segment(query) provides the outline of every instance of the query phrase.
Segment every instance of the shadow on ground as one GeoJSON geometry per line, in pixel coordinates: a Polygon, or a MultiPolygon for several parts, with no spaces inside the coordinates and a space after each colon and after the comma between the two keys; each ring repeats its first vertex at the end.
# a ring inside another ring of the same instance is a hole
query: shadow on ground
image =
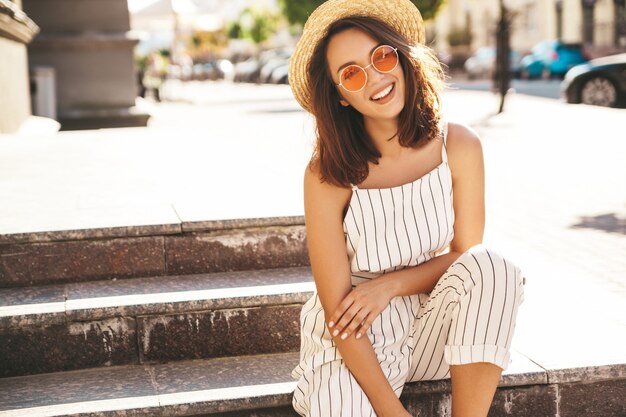
{"type": "Polygon", "coordinates": [[[626,234],[626,218],[620,217],[615,213],[610,213],[608,214],[603,214],[595,216],[584,216],[580,218],[580,222],[571,226],[573,228],[587,228],[599,230],[611,233],[626,234]]]}

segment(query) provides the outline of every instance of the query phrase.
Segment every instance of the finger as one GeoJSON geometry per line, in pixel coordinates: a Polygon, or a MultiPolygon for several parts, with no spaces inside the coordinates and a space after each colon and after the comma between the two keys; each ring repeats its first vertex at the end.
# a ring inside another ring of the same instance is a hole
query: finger
{"type": "Polygon", "coordinates": [[[337,322],[345,313],[347,309],[351,307],[354,301],[351,292],[344,299],[337,307],[333,313],[328,323],[328,328],[332,328],[337,322]]]}
{"type": "Polygon", "coordinates": [[[373,315],[369,314],[366,319],[362,322],[360,327],[357,332],[356,337],[358,339],[364,335],[371,326],[373,322],[373,315]]]}
{"type": "Polygon", "coordinates": [[[343,315],[335,325],[332,333],[334,337],[345,331],[345,328],[353,321],[354,317],[358,314],[361,309],[361,307],[354,303],[343,315]]]}
{"type": "Polygon", "coordinates": [[[341,338],[345,340],[348,337],[355,332],[356,329],[360,326],[367,316],[367,312],[360,310],[358,314],[357,313],[349,324],[343,331],[341,338]]]}

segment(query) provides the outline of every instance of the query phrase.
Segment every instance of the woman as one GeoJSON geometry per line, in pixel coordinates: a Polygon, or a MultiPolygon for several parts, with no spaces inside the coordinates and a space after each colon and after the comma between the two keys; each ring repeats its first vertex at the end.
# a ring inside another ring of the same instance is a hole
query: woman
{"type": "Polygon", "coordinates": [[[482,148],[476,133],[465,126],[442,121],[439,96],[444,76],[437,60],[425,45],[421,14],[410,1],[330,0],[319,7],[308,20],[291,59],[289,78],[295,98],[316,118],[317,140],[315,151],[304,176],[305,217],[310,260],[317,291],[303,307],[301,315],[301,361],[292,374],[298,381],[293,400],[294,409],[304,416],[410,416],[398,399],[406,382],[452,378],[452,416],[486,416],[502,371],[508,366],[510,345],[517,309],[523,298],[522,276],[517,266],[481,246],[484,226],[484,190],[482,148]]]}

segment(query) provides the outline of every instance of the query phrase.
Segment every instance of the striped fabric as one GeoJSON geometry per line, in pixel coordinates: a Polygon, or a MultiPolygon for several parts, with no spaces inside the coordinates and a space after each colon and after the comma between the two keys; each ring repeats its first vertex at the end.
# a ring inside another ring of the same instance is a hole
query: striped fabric
{"type": "MultiPolygon", "coordinates": [[[[524,300],[521,272],[514,264],[482,246],[475,246],[465,253],[446,271],[430,294],[395,297],[375,320],[367,332],[382,369],[398,397],[407,381],[449,379],[449,365],[491,361],[505,370],[509,362],[509,351],[518,306],[524,300]]],[[[431,259],[447,247],[453,237],[454,213],[452,203],[452,181],[445,148],[447,125],[444,121],[442,132],[442,162],[430,172],[412,182],[395,187],[380,189],[360,189],[355,186],[343,224],[354,286],[388,272],[420,264],[431,259]]],[[[346,366],[326,326],[323,308],[316,292],[302,308],[300,362],[291,374],[298,382],[293,398],[294,409],[303,416],[329,417],[338,416],[376,416],[367,397],[346,366]]]]}

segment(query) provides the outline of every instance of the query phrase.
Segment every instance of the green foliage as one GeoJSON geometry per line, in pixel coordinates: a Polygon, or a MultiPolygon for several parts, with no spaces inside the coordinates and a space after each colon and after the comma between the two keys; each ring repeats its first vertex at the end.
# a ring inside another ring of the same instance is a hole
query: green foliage
{"type": "Polygon", "coordinates": [[[445,0],[411,0],[415,4],[422,15],[424,21],[433,19],[439,11],[441,6],[444,4],[445,0]]]}
{"type": "Polygon", "coordinates": [[[322,0],[279,0],[279,6],[290,24],[304,24],[311,13],[320,5],[325,2],[322,0]]]}
{"type": "MultiPolygon", "coordinates": [[[[311,13],[320,5],[325,2],[323,0],[279,0],[279,5],[284,15],[291,24],[304,24],[311,13]]],[[[445,0],[412,0],[412,1],[420,11],[424,20],[428,20],[434,18],[445,0]]]]}
{"type": "Polygon", "coordinates": [[[137,71],[143,72],[146,70],[148,62],[148,56],[143,54],[135,53],[133,57],[134,59],[135,67],[137,71]]]}
{"type": "Polygon", "coordinates": [[[195,59],[202,60],[202,57],[218,52],[223,48],[227,46],[228,40],[226,31],[222,29],[215,31],[205,31],[197,30],[193,31],[189,39],[187,47],[187,52],[195,59]]]}
{"type": "Polygon", "coordinates": [[[230,22],[227,26],[227,34],[229,39],[238,39],[242,37],[243,35],[243,30],[241,25],[239,21],[232,21],[234,22],[230,22]]]}
{"type": "Polygon", "coordinates": [[[260,43],[268,39],[276,30],[281,17],[265,9],[247,9],[243,11],[239,21],[243,36],[250,39],[256,43],[260,43]]]}

